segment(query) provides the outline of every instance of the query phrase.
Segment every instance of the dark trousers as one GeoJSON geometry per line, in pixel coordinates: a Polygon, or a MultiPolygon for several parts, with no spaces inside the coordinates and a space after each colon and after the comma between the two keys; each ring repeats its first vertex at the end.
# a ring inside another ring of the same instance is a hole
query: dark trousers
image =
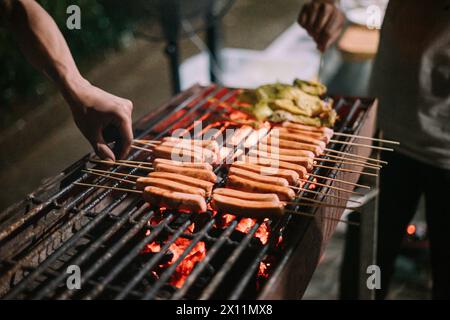
{"type": "MultiPolygon", "coordinates": [[[[433,299],[450,299],[450,170],[440,169],[420,162],[398,153],[386,152],[382,154],[382,159],[390,163],[381,169],[380,180],[379,213],[377,251],[377,263],[381,271],[381,289],[376,291],[377,300],[385,298],[394,269],[394,263],[399,250],[408,225],[414,216],[421,195],[425,195],[426,211],[426,219],[430,244],[431,263],[433,283],[433,299]]],[[[358,281],[365,281],[365,279],[358,279],[359,269],[357,242],[359,238],[352,229],[348,232],[343,264],[341,271],[341,299],[352,299],[357,298],[358,281]]]]}

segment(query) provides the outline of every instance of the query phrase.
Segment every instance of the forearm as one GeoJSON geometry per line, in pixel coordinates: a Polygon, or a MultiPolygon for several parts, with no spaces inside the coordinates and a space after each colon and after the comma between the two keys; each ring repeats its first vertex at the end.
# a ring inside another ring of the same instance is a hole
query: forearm
{"type": "Polygon", "coordinates": [[[32,65],[52,79],[61,91],[66,97],[73,86],[84,81],[79,72],[64,38],[53,19],[48,14],[38,3],[33,0],[6,0],[3,10],[2,16],[6,26],[11,32],[21,48],[23,53],[32,65]]]}

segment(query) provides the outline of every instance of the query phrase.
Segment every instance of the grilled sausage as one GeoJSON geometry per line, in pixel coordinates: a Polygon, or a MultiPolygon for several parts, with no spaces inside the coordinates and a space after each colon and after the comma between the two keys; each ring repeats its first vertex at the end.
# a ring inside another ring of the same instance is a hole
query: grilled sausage
{"type": "Polygon", "coordinates": [[[177,182],[168,179],[149,177],[143,177],[136,180],[136,188],[139,190],[144,190],[148,186],[153,186],[168,190],[187,193],[192,194],[197,194],[205,198],[206,193],[203,189],[196,187],[191,186],[177,182]]]}
{"type": "Polygon", "coordinates": [[[165,137],[161,140],[164,142],[180,142],[184,144],[191,144],[205,148],[210,150],[217,154],[219,147],[217,142],[213,140],[193,139],[180,138],[174,137],[165,137]]]}
{"type": "Polygon", "coordinates": [[[166,146],[171,147],[177,149],[186,149],[202,155],[206,161],[210,163],[218,161],[217,160],[218,155],[211,150],[203,147],[199,145],[197,145],[187,142],[182,142],[182,139],[180,142],[172,141],[165,141],[159,146],[166,146]]]}
{"type": "Polygon", "coordinates": [[[213,167],[208,163],[196,162],[184,162],[167,159],[157,158],[153,160],[153,165],[156,166],[156,165],[161,163],[166,164],[183,167],[201,169],[212,171],[213,167]]]}
{"type": "Polygon", "coordinates": [[[262,151],[254,150],[250,150],[248,154],[255,157],[262,158],[270,159],[274,161],[282,161],[291,163],[303,166],[304,167],[310,172],[313,168],[313,164],[314,160],[310,158],[296,156],[292,156],[282,155],[275,153],[270,153],[262,151]]]}
{"type": "Polygon", "coordinates": [[[317,132],[322,133],[328,136],[332,137],[334,133],[333,129],[325,127],[316,127],[295,123],[288,121],[284,121],[282,124],[283,127],[297,129],[305,131],[317,132]]]}
{"type": "Polygon", "coordinates": [[[266,176],[250,171],[231,166],[229,170],[229,175],[234,175],[251,180],[263,183],[271,184],[281,186],[289,186],[289,184],[287,180],[283,178],[276,177],[270,176],[266,176]]]}
{"type": "Polygon", "coordinates": [[[170,165],[161,163],[155,166],[154,167],[155,171],[163,172],[167,172],[179,174],[191,177],[202,180],[208,181],[214,183],[217,181],[217,176],[212,171],[201,169],[189,168],[170,165]]]}
{"type": "Polygon", "coordinates": [[[247,125],[244,125],[234,131],[233,136],[232,134],[231,138],[227,139],[226,143],[227,145],[235,147],[241,144],[247,136],[249,136],[254,130],[251,126],[247,125]]]}
{"type": "Polygon", "coordinates": [[[301,136],[305,136],[313,138],[322,141],[326,144],[328,143],[331,137],[330,137],[319,132],[305,131],[303,131],[299,129],[290,128],[282,127],[276,127],[276,130],[287,133],[300,135],[301,136]]]}
{"type": "Polygon", "coordinates": [[[273,176],[283,178],[287,180],[289,184],[294,186],[297,185],[300,177],[297,172],[289,169],[284,169],[267,167],[256,164],[241,161],[237,161],[232,164],[232,167],[236,167],[245,170],[251,171],[262,175],[269,176],[273,176]]]}
{"type": "Polygon", "coordinates": [[[292,141],[281,139],[278,137],[269,135],[261,140],[261,142],[270,145],[278,146],[279,148],[290,149],[295,149],[311,151],[312,152],[317,156],[321,155],[323,153],[324,149],[317,145],[311,144],[292,141]]]}
{"type": "Polygon", "coordinates": [[[281,131],[277,129],[273,129],[270,134],[277,137],[281,139],[298,142],[307,143],[319,146],[323,149],[325,149],[326,145],[324,142],[314,138],[300,134],[294,133],[288,133],[281,131]]]}
{"type": "Polygon", "coordinates": [[[204,197],[199,195],[179,192],[175,192],[157,187],[149,186],[144,189],[143,196],[144,201],[156,206],[161,207],[166,207],[170,209],[182,210],[186,210],[192,212],[196,212],[201,213],[207,211],[207,205],[204,197]]]}
{"type": "Polygon", "coordinates": [[[276,168],[292,170],[298,173],[301,178],[303,178],[307,173],[308,172],[306,168],[300,165],[292,163],[281,161],[279,161],[275,162],[269,159],[264,158],[260,158],[249,156],[245,156],[240,158],[240,160],[245,162],[259,165],[271,168],[276,168]]]}
{"type": "Polygon", "coordinates": [[[207,162],[205,158],[201,153],[197,153],[193,151],[188,149],[176,148],[167,146],[159,145],[153,149],[154,154],[156,158],[160,158],[178,161],[187,162],[207,162]]]}
{"type": "Polygon", "coordinates": [[[295,192],[291,188],[284,186],[280,186],[263,183],[243,178],[233,175],[229,175],[227,181],[227,186],[231,188],[246,192],[269,193],[274,193],[278,196],[281,201],[285,201],[293,199],[295,196],[295,192]]]}
{"type": "Polygon", "coordinates": [[[147,175],[152,178],[157,178],[166,179],[190,186],[200,188],[204,190],[207,198],[211,195],[214,184],[210,182],[179,174],[172,173],[166,172],[152,172],[147,175]]]}
{"type": "Polygon", "coordinates": [[[277,195],[273,193],[254,193],[246,192],[228,188],[217,188],[214,190],[214,194],[217,194],[234,198],[243,199],[241,200],[259,201],[272,202],[279,203],[280,201],[277,195]]]}
{"type": "Polygon", "coordinates": [[[220,212],[233,214],[241,216],[257,218],[268,217],[273,217],[282,216],[283,214],[284,205],[280,202],[276,203],[272,202],[256,201],[252,201],[246,200],[225,196],[218,194],[213,195],[212,205],[214,209],[220,212]]]}
{"type": "Polygon", "coordinates": [[[267,135],[270,129],[269,128],[265,126],[257,130],[254,130],[246,139],[244,143],[244,148],[249,149],[258,144],[261,139],[267,135]]]}
{"type": "Polygon", "coordinates": [[[258,150],[270,153],[281,154],[279,155],[297,156],[310,158],[314,158],[315,154],[311,151],[295,149],[289,149],[281,148],[269,145],[263,143],[259,143],[257,147],[258,150]]]}

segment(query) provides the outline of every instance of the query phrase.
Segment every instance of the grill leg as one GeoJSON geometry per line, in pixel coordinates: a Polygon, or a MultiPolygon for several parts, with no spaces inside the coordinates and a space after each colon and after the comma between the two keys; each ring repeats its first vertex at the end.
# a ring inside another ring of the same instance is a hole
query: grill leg
{"type": "Polygon", "coordinates": [[[344,255],[341,269],[339,293],[340,299],[347,300],[352,299],[371,300],[375,299],[375,290],[367,288],[367,279],[371,274],[367,274],[367,267],[376,264],[376,250],[378,199],[378,188],[369,194],[369,200],[359,209],[360,213],[350,213],[348,217],[349,221],[356,222],[360,224],[359,226],[348,226],[345,242],[344,255]]]}
{"type": "Polygon", "coordinates": [[[178,43],[175,41],[169,41],[165,49],[165,53],[169,59],[171,78],[172,90],[175,95],[181,91],[180,79],[179,68],[179,52],[178,43]]]}
{"type": "Polygon", "coordinates": [[[218,74],[219,70],[220,72],[221,64],[220,54],[221,44],[220,21],[211,17],[206,17],[208,26],[206,30],[206,42],[209,52],[209,67],[210,79],[212,83],[219,83],[221,82],[218,74]]]}

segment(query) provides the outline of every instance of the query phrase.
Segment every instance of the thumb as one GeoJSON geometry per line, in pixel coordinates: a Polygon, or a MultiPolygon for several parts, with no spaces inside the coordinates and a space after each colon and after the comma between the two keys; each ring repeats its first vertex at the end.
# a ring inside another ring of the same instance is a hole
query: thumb
{"type": "Polygon", "coordinates": [[[132,122],[128,120],[124,120],[120,122],[120,126],[119,128],[121,137],[122,147],[120,153],[120,159],[124,159],[127,155],[129,152],[133,139],[133,133],[131,123],[132,122]]]}
{"type": "Polygon", "coordinates": [[[105,141],[101,130],[99,130],[96,135],[96,139],[95,140],[92,144],[95,152],[96,152],[97,156],[104,160],[116,161],[115,160],[115,156],[113,152],[106,143],[105,141]]]}

